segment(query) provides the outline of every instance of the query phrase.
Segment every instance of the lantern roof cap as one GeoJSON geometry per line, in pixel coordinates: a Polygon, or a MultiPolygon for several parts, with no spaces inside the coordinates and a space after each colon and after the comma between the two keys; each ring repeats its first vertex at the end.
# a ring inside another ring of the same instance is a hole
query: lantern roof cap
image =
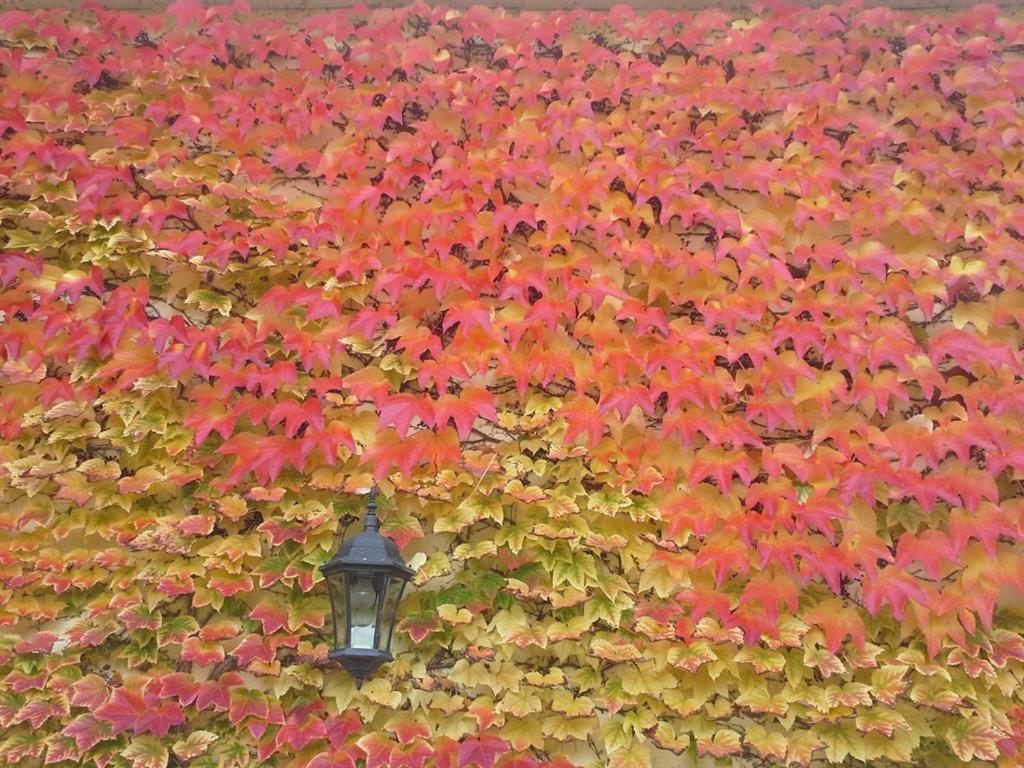
{"type": "Polygon", "coordinates": [[[379,524],[376,512],[376,489],[370,495],[368,502],[364,530],[356,536],[343,542],[334,556],[326,563],[321,566],[322,573],[327,576],[344,571],[360,569],[387,571],[408,579],[415,573],[406,565],[396,544],[378,532],[379,524]]]}

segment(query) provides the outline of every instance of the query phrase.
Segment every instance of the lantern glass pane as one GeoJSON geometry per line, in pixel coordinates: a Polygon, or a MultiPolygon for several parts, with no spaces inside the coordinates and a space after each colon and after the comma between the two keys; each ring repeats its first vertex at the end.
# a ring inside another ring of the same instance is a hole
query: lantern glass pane
{"type": "Polygon", "coordinates": [[[365,572],[348,574],[349,637],[348,646],[352,648],[374,648],[377,622],[378,601],[383,598],[382,594],[385,577],[365,572]]]}
{"type": "Polygon", "coordinates": [[[397,611],[406,580],[392,575],[388,582],[381,614],[381,627],[380,631],[378,649],[385,651],[389,650],[397,611]]]}
{"type": "Polygon", "coordinates": [[[341,649],[345,643],[344,633],[347,619],[346,612],[346,591],[344,581],[344,575],[339,573],[328,577],[327,581],[332,610],[333,628],[333,649],[341,649]]]}

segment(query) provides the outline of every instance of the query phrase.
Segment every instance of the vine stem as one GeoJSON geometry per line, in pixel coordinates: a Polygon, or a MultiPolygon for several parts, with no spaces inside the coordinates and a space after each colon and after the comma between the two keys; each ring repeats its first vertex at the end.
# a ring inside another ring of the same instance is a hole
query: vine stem
{"type": "Polygon", "coordinates": [[[476,493],[480,486],[483,480],[489,472],[493,464],[497,454],[495,453],[491,455],[491,459],[488,465],[478,480],[476,485],[470,495],[471,497],[476,493]]]}

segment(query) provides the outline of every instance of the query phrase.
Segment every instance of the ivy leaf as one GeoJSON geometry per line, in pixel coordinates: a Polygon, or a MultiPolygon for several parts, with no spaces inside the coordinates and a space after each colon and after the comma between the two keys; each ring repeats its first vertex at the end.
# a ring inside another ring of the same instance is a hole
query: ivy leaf
{"type": "Polygon", "coordinates": [[[76,681],[71,686],[72,693],[69,701],[73,706],[84,707],[94,711],[104,704],[108,699],[110,692],[105,680],[96,674],[89,674],[76,681]]]}
{"type": "Polygon", "coordinates": [[[963,718],[955,722],[950,726],[946,734],[946,740],[953,752],[961,761],[968,762],[975,759],[989,761],[995,761],[999,756],[997,741],[1003,736],[1000,732],[980,717],[963,718]]]}
{"type": "Polygon", "coordinates": [[[140,736],[133,739],[129,745],[120,754],[129,760],[134,768],[166,768],[169,758],[167,747],[157,739],[150,736],[140,736]]]}
{"type": "Polygon", "coordinates": [[[699,737],[696,742],[698,752],[703,755],[710,755],[717,758],[721,758],[741,751],[741,744],[739,735],[731,729],[719,729],[709,738],[699,737]]]}
{"type": "Polygon", "coordinates": [[[751,724],[746,730],[744,741],[752,747],[758,754],[767,759],[778,761],[785,761],[787,753],[788,744],[787,735],[781,731],[769,729],[759,724],[751,724]]]}
{"type": "Polygon", "coordinates": [[[871,708],[860,711],[855,720],[856,729],[864,733],[877,732],[882,734],[887,738],[891,739],[897,729],[909,729],[910,727],[905,718],[897,711],[878,708],[871,708]]]}
{"type": "Polygon", "coordinates": [[[866,751],[863,739],[852,722],[848,721],[825,726],[817,731],[824,743],[826,759],[833,763],[842,763],[848,756],[866,762],[866,751]]]}
{"type": "Polygon", "coordinates": [[[609,757],[609,764],[610,768],[650,768],[651,764],[651,757],[649,748],[646,745],[636,742],[628,748],[617,750],[611,753],[609,757]]]}
{"type": "Polygon", "coordinates": [[[183,711],[177,703],[165,700],[158,705],[148,702],[141,693],[124,687],[115,689],[109,701],[95,711],[97,717],[110,723],[115,735],[127,729],[138,733],[152,732],[156,736],[165,737],[171,727],[185,723],[183,711]]]}
{"type": "Polygon", "coordinates": [[[813,754],[823,743],[822,738],[818,736],[816,731],[804,730],[796,730],[789,735],[787,754],[787,763],[795,763],[806,768],[810,763],[813,754]]]}
{"type": "Polygon", "coordinates": [[[77,748],[83,752],[90,749],[100,742],[110,738],[114,735],[109,724],[87,714],[77,717],[61,730],[64,735],[73,737],[77,748]]]}
{"type": "Polygon", "coordinates": [[[472,764],[481,768],[493,768],[497,757],[509,751],[509,747],[506,742],[496,736],[484,735],[478,738],[468,738],[461,741],[459,745],[458,756],[458,764],[460,768],[469,768],[472,764]]]}
{"type": "Polygon", "coordinates": [[[176,756],[184,760],[190,760],[207,752],[211,744],[217,740],[218,736],[212,732],[201,730],[191,732],[186,740],[180,740],[174,743],[172,750],[176,756]]]}
{"type": "Polygon", "coordinates": [[[260,720],[266,720],[270,712],[266,697],[261,691],[249,689],[240,686],[232,689],[230,693],[229,720],[232,724],[236,724],[250,717],[260,720]]]}

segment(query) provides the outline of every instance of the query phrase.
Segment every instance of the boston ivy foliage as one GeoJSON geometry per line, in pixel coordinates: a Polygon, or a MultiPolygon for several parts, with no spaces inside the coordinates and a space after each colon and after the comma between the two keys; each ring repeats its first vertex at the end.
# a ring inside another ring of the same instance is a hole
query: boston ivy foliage
{"type": "Polygon", "coordinates": [[[83,10],[0,14],[0,764],[31,765],[531,768],[541,763],[642,767],[664,752],[730,764],[1019,765],[1024,753],[1024,517],[1024,171],[1024,24],[985,5],[955,16],[918,16],[852,6],[693,13],[524,13],[432,7],[342,12],[290,21],[257,17],[236,6],[177,3],[166,17],[83,10]],[[396,660],[359,691],[326,657],[326,601],[317,568],[360,515],[361,493],[378,483],[385,529],[419,570],[403,607],[396,660]]]}

